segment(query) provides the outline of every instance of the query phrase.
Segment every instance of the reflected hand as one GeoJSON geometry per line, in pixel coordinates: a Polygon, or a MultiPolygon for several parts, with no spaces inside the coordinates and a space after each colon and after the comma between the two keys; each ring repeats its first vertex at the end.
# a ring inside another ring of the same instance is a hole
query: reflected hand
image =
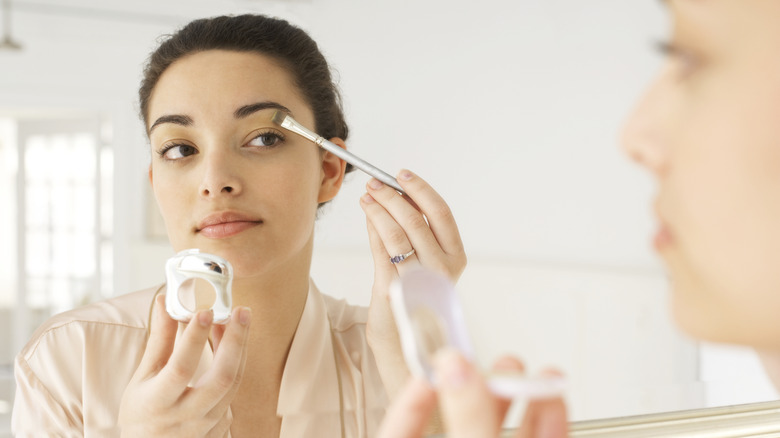
{"type": "MultiPolygon", "coordinates": [[[[493,438],[499,436],[504,418],[510,406],[510,401],[496,397],[489,391],[486,383],[474,366],[451,349],[438,353],[434,362],[436,375],[439,381],[438,401],[448,437],[493,438]]],[[[437,391],[423,380],[414,379],[405,386],[391,406],[384,419],[378,437],[383,438],[416,438],[424,436],[426,426],[435,410],[437,401],[437,391]]],[[[516,431],[514,436],[521,438],[562,438],[567,436],[568,430],[565,404],[561,398],[529,401],[521,426],[516,431]]],[[[493,368],[497,371],[523,371],[522,363],[512,358],[501,358],[493,368]]],[[[548,375],[559,373],[547,370],[548,375]]]]}
{"type": "Polygon", "coordinates": [[[157,295],[155,304],[153,321],[147,346],[140,364],[123,395],[119,413],[119,423],[124,437],[176,436],[187,437],[227,437],[232,420],[229,407],[238,389],[246,361],[248,332],[251,316],[249,308],[235,308],[228,324],[221,326],[212,324],[213,315],[210,311],[197,312],[184,331],[180,339],[176,342],[178,322],[169,317],[165,309],[164,295],[157,295]],[[210,332],[213,333],[215,356],[210,368],[193,386],[189,385],[195,373],[210,332]]]}
{"type": "Polygon", "coordinates": [[[444,274],[455,284],[466,266],[466,257],[458,228],[449,207],[439,194],[420,177],[407,170],[399,172],[397,180],[409,197],[404,197],[392,188],[373,178],[367,185],[367,193],[361,199],[361,206],[366,215],[369,239],[375,267],[375,274],[367,326],[367,339],[376,358],[382,380],[391,398],[408,377],[408,371],[404,362],[399,340],[389,301],[389,285],[404,272],[421,266],[444,274]],[[390,263],[391,256],[409,253],[414,248],[414,253],[398,264],[390,263]]]}

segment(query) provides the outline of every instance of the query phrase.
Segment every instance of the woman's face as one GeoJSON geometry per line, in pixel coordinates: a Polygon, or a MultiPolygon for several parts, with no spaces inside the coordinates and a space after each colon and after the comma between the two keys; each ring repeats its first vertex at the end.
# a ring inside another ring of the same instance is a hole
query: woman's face
{"type": "Polygon", "coordinates": [[[629,154],[651,171],[658,181],[658,193],[654,205],[660,225],[654,244],[669,269],[673,286],[673,308],[676,318],[683,328],[695,336],[710,340],[776,348],[780,339],[780,325],[777,312],[780,307],[780,2],[776,0],[668,0],[668,4],[674,21],[667,64],[641,102],[625,128],[624,144],[629,154]]]}
{"type": "Polygon", "coordinates": [[[286,71],[270,58],[254,53],[211,50],[187,56],[173,63],[161,76],[151,96],[148,119],[152,155],[150,178],[174,251],[195,248],[224,257],[234,265],[236,278],[254,276],[269,272],[284,272],[285,267],[308,269],[315,216],[318,204],[331,199],[337,193],[343,178],[343,163],[331,155],[323,153],[311,142],[283,130],[270,121],[275,109],[288,110],[303,125],[314,127],[313,115],[286,71]]]}

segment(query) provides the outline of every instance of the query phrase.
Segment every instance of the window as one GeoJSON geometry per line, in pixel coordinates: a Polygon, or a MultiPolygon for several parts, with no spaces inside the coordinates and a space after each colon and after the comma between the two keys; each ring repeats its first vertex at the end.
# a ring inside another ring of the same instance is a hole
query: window
{"type": "Polygon", "coordinates": [[[12,359],[38,326],[50,315],[112,295],[112,204],[113,156],[110,127],[97,118],[55,119],[0,118],[0,204],[7,207],[0,209],[0,293],[0,319],[4,332],[11,334],[0,339],[0,415],[8,415],[12,393],[12,359]]]}

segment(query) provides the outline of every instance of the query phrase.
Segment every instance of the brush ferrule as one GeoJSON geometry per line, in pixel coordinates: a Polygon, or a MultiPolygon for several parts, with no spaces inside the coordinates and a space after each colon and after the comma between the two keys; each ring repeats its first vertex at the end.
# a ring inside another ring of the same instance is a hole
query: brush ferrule
{"type": "Polygon", "coordinates": [[[280,126],[299,134],[313,142],[314,142],[321,146],[324,139],[320,136],[306,128],[291,117],[287,115],[280,126]]]}

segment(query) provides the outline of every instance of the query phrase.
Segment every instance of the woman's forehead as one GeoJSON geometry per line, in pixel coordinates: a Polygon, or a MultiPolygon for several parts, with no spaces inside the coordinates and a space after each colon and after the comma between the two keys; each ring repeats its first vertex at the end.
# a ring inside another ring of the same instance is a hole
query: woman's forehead
{"type": "Polygon", "coordinates": [[[288,71],[272,58],[253,52],[239,52],[219,50],[211,50],[190,55],[175,62],[163,73],[150,98],[149,119],[151,123],[165,113],[186,114],[194,118],[199,114],[190,114],[190,112],[200,113],[204,116],[214,112],[224,114],[240,115],[247,107],[260,105],[285,110],[294,114],[298,117],[305,117],[303,113],[309,112],[288,71]]]}

